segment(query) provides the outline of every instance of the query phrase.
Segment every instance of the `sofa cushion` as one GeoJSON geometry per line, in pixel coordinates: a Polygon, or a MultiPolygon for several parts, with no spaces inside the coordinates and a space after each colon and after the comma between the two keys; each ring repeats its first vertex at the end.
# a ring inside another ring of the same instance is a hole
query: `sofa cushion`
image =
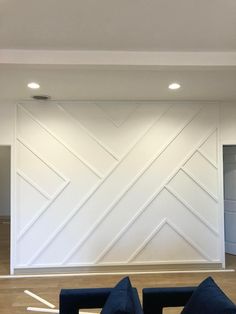
{"type": "Polygon", "coordinates": [[[236,307],[234,304],[224,293],[217,285],[211,277],[208,277],[201,283],[193,293],[183,310],[180,314],[232,314],[236,313],[236,307]]]}
{"type": "Polygon", "coordinates": [[[134,314],[135,312],[132,287],[130,281],[128,277],[125,277],[113,288],[101,312],[101,314],[134,314]]]}

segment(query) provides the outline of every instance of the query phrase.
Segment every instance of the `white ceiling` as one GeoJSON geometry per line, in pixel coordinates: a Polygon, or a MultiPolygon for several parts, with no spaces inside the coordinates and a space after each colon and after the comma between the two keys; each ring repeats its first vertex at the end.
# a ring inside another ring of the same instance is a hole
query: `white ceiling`
{"type": "Polygon", "coordinates": [[[96,99],[135,100],[236,100],[236,0],[230,0],[86,0],[50,0],[44,1],[22,0],[0,0],[0,100],[17,100],[28,99],[34,94],[49,94],[53,99],[74,100],[79,99],[92,100],[96,99]],[[40,90],[34,93],[25,86],[32,79],[42,84],[40,90]],[[178,81],[183,85],[179,91],[170,92],[166,86],[173,81],[178,81]]]}
{"type": "Polygon", "coordinates": [[[41,1],[29,0],[0,0],[0,48],[15,49],[94,50],[117,50],[152,51],[223,51],[236,50],[236,0],[230,0],[100,0],[46,0],[41,1]]]}

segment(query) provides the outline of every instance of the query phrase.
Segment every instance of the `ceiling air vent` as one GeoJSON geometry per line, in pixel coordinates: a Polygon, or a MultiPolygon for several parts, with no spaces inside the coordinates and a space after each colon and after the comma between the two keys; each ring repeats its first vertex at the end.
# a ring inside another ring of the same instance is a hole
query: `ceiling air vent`
{"type": "Polygon", "coordinates": [[[44,100],[45,101],[50,99],[51,97],[47,95],[35,95],[31,97],[36,100],[44,100]]]}

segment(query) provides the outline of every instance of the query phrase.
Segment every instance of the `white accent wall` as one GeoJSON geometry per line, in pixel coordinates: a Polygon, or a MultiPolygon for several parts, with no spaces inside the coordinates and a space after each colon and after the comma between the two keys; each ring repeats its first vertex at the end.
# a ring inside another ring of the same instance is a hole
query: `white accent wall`
{"type": "Polygon", "coordinates": [[[16,230],[15,268],[121,265],[145,265],[167,263],[223,263],[222,250],[222,210],[219,205],[219,175],[220,169],[218,161],[219,129],[219,104],[196,103],[136,102],[102,102],[42,103],[26,102],[18,105],[17,111],[16,153],[17,161],[15,226],[16,230]]]}

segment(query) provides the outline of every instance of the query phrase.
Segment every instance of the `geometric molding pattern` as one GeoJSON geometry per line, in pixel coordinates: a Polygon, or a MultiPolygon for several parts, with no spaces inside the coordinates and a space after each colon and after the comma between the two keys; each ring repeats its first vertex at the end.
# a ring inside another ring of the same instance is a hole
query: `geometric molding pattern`
{"type": "Polygon", "coordinates": [[[17,226],[16,267],[60,267],[100,265],[138,265],[168,263],[196,263],[220,261],[219,209],[217,183],[218,177],[217,154],[217,143],[218,113],[215,105],[191,103],[174,104],[151,102],[77,102],[60,103],[49,102],[47,106],[34,102],[26,102],[18,106],[16,155],[18,160],[17,169],[17,195],[20,195],[18,213],[25,219],[17,226]],[[32,201],[26,193],[32,189],[32,201]]]}

